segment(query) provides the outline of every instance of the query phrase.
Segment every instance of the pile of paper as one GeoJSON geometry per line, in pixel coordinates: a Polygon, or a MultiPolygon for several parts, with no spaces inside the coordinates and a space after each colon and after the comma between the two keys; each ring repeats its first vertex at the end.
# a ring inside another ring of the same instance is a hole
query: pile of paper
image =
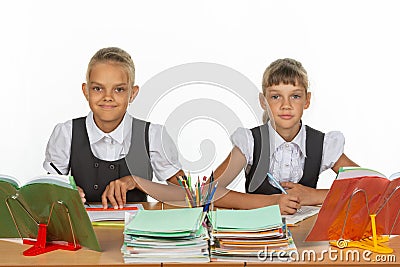
{"type": "Polygon", "coordinates": [[[105,210],[101,204],[91,204],[90,206],[86,207],[85,208],[88,214],[90,221],[94,222],[103,221],[107,221],[124,220],[125,216],[125,212],[133,213],[137,213],[139,210],[143,210],[143,205],[141,204],[127,204],[121,209],[115,209],[111,207],[110,207],[106,209],[105,210]]]}
{"type": "Polygon", "coordinates": [[[211,247],[211,261],[237,261],[244,262],[285,261],[290,261],[290,253],[296,253],[296,248],[292,238],[280,214],[279,206],[275,205],[251,210],[222,210],[218,209],[209,213],[209,218],[212,226],[211,235],[212,244],[211,247]]]}
{"type": "Polygon", "coordinates": [[[135,215],[131,221],[126,222],[124,234],[124,243],[121,249],[125,263],[134,263],[143,262],[147,263],[174,262],[209,262],[209,257],[208,244],[209,236],[207,230],[203,224],[204,219],[203,208],[190,208],[159,210],[141,210],[135,215]]]}

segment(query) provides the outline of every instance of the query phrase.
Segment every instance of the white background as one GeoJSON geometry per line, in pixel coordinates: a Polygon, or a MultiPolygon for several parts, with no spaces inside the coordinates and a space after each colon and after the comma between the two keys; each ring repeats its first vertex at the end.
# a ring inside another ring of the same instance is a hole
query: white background
{"type": "MultiPolygon", "coordinates": [[[[262,74],[267,65],[277,58],[292,57],[302,62],[309,74],[313,96],[311,106],[304,116],[304,123],[322,131],[341,130],[346,138],[345,153],[360,165],[380,171],[388,175],[399,170],[399,105],[400,93],[399,72],[400,52],[399,29],[400,21],[398,1],[298,1],[116,1],[2,1],[0,8],[1,55],[0,60],[1,94],[0,173],[11,175],[24,179],[44,173],[42,166],[46,144],[55,124],[76,117],[86,115],[89,110],[81,91],[89,58],[100,48],[110,46],[119,46],[131,54],[136,64],[136,84],[142,85],[153,76],[173,66],[193,62],[209,62],[222,64],[238,71],[247,77],[260,88],[262,74]]],[[[216,168],[231,148],[227,136],[215,141],[218,153],[212,168],[216,168]]],[[[193,135],[192,146],[185,153],[188,158],[195,157],[198,152],[199,136],[193,135]]],[[[320,187],[326,187],[330,185],[333,174],[325,174],[320,187]]],[[[160,114],[149,117],[153,121],[162,124],[166,114],[160,114]]],[[[245,126],[255,126],[256,121],[249,119],[245,126]]],[[[163,103],[167,106],[180,104],[176,97],[175,102],[163,103]]]]}

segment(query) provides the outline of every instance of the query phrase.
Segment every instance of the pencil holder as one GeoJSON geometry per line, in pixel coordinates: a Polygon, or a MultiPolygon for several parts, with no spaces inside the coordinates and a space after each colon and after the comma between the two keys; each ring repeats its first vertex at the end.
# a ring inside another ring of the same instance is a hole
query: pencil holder
{"type": "Polygon", "coordinates": [[[209,207],[213,200],[214,195],[219,181],[214,182],[213,171],[208,179],[205,175],[201,181],[199,176],[197,179],[192,185],[193,180],[190,174],[182,176],[177,176],[178,181],[180,185],[185,192],[185,199],[189,207],[203,207],[203,211],[208,211],[209,207]]]}

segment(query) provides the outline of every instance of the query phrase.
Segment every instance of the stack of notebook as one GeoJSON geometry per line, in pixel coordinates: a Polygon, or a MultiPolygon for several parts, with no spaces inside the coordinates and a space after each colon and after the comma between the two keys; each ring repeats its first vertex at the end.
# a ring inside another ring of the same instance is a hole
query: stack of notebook
{"type": "Polygon", "coordinates": [[[283,221],[280,213],[279,206],[275,205],[251,210],[222,210],[218,209],[209,213],[209,218],[212,226],[211,235],[212,244],[211,247],[211,261],[242,261],[252,262],[275,261],[286,261],[290,259],[290,253],[295,253],[296,249],[295,245],[288,229],[283,221]]]}
{"type": "Polygon", "coordinates": [[[130,222],[126,221],[124,236],[124,243],[121,249],[125,263],[134,263],[143,262],[147,263],[174,262],[209,262],[209,257],[208,244],[209,236],[206,228],[203,224],[204,218],[203,207],[197,208],[189,208],[162,210],[140,210],[133,218],[130,222]]]}

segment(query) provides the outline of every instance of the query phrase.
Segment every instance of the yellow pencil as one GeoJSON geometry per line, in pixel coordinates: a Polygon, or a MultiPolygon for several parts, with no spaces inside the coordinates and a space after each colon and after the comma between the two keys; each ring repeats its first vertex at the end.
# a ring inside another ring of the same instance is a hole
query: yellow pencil
{"type": "Polygon", "coordinates": [[[192,208],[191,202],[190,201],[187,195],[185,195],[185,199],[186,199],[190,208],[192,208]]]}
{"type": "Polygon", "coordinates": [[[106,221],[108,222],[100,221],[94,221],[96,222],[92,222],[92,226],[105,226],[120,227],[124,227],[124,222],[110,222],[106,221]]]}

